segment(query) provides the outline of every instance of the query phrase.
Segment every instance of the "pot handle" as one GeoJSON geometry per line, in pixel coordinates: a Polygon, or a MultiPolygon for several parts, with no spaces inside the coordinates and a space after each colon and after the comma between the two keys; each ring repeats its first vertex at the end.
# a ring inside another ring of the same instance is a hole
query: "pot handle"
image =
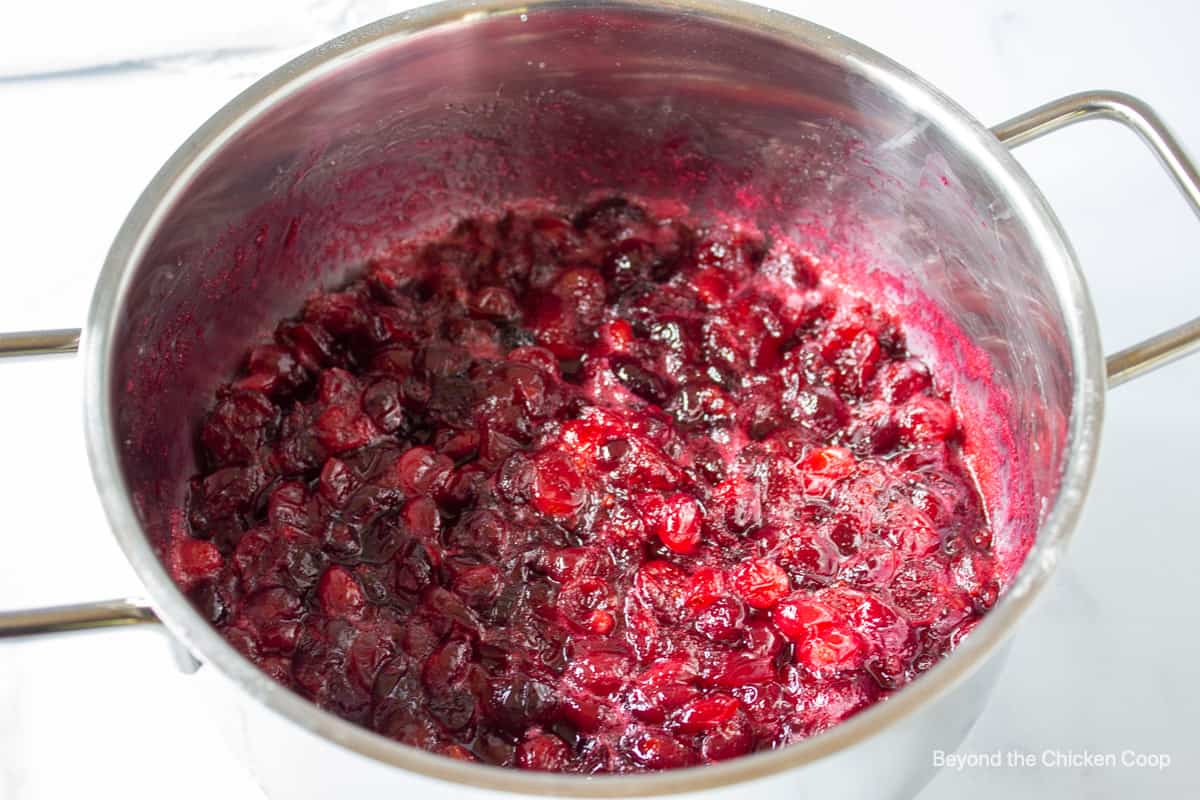
{"type": "MultiPolygon", "coordinates": [[[[138,599],[114,599],[96,602],[45,608],[0,612],[0,639],[15,637],[156,623],[159,619],[148,605],[138,599]]],[[[72,353],[78,349],[80,332],[77,328],[56,330],[10,333],[0,333],[0,357],[31,356],[72,353]]]]}
{"type": "MultiPolygon", "coordinates": [[[[1137,98],[1125,93],[1101,90],[1074,94],[1050,102],[993,127],[990,131],[1006,146],[1013,148],[1075,123],[1091,119],[1105,119],[1118,122],[1135,132],[1153,152],[1163,167],[1167,171],[1195,214],[1200,218],[1200,172],[1183,147],[1152,108],[1137,98]]],[[[1114,387],[1200,350],[1200,316],[1106,357],[1106,368],[1109,388],[1114,387]]]]}
{"type": "Polygon", "coordinates": [[[109,628],[159,622],[153,610],[143,602],[136,599],[115,599],[96,602],[4,612],[0,612],[0,639],[109,628]]]}

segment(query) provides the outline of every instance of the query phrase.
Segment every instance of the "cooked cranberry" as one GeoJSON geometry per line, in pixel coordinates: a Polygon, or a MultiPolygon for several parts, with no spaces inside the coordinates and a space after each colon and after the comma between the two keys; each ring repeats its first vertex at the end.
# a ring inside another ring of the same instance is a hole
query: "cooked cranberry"
{"type": "Polygon", "coordinates": [[[901,430],[914,441],[945,439],[955,432],[956,420],[953,411],[948,404],[938,398],[927,395],[919,395],[912,398],[899,408],[899,422],[901,430]]]}
{"type": "Polygon", "coordinates": [[[698,613],[708,608],[727,593],[727,579],[724,571],[715,567],[704,566],[691,575],[688,586],[685,602],[687,609],[693,613],[698,613]]]}
{"type": "Polygon", "coordinates": [[[275,397],[285,397],[303,385],[308,377],[308,373],[290,351],[275,345],[263,345],[253,349],[248,356],[245,370],[246,375],[236,383],[239,388],[254,390],[275,397]]]}
{"type": "Polygon", "coordinates": [[[704,759],[711,762],[725,760],[750,752],[754,747],[754,736],[751,723],[742,712],[738,711],[728,718],[719,722],[704,732],[701,741],[701,753],[704,759]]]}
{"type": "Polygon", "coordinates": [[[733,587],[749,606],[760,609],[771,609],[789,590],[789,576],[775,561],[768,559],[756,559],[745,562],[732,572],[733,587]]]}
{"type": "Polygon", "coordinates": [[[899,321],[840,286],[841,277],[786,241],[768,241],[746,225],[694,227],[622,198],[608,196],[569,217],[528,209],[462,221],[443,237],[406,242],[372,260],[358,280],[308,299],[299,319],[283,321],[216,397],[196,436],[198,474],[162,549],[169,571],[199,611],[264,672],[324,708],[399,741],[456,759],[534,770],[591,773],[665,769],[728,759],[816,734],[893,692],[942,659],[995,603],[1011,575],[999,566],[954,406],[925,364],[907,351],[899,321]]]}
{"type": "Polygon", "coordinates": [[[635,761],[646,768],[657,770],[685,766],[696,761],[696,754],[679,741],[665,732],[650,730],[644,730],[623,739],[624,746],[635,761]]]}
{"type": "Polygon", "coordinates": [[[864,646],[858,635],[825,604],[806,595],[787,599],[778,605],[773,613],[773,619],[779,628],[796,646],[796,654],[799,662],[817,672],[827,669],[849,669],[859,666],[864,655],[864,646]]]}
{"type": "Polygon", "coordinates": [[[741,637],[747,613],[741,601],[730,597],[723,597],[718,599],[698,614],[693,624],[696,631],[708,639],[714,641],[732,641],[741,637]]]}
{"type": "Polygon", "coordinates": [[[703,513],[694,498],[682,493],[676,493],[663,498],[652,495],[645,504],[651,528],[666,547],[678,553],[690,553],[696,549],[700,541],[703,513]]]}
{"type": "Polygon", "coordinates": [[[327,570],[318,583],[318,590],[321,610],[327,617],[356,617],[362,613],[365,603],[361,587],[353,575],[343,567],[335,565],[327,570]]]}
{"type": "Polygon", "coordinates": [[[568,769],[570,762],[570,751],[566,744],[559,738],[550,734],[538,734],[522,742],[517,749],[517,765],[524,769],[544,771],[562,771],[568,769]]]}
{"type": "Polygon", "coordinates": [[[260,448],[274,436],[279,414],[278,410],[261,392],[240,390],[231,392],[222,398],[212,410],[201,427],[200,438],[209,462],[215,466],[250,463],[257,455],[260,448]]]}
{"type": "Polygon", "coordinates": [[[600,651],[583,657],[571,663],[568,667],[566,673],[569,678],[579,685],[599,694],[609,694],[619,689],[627,680],[630,666],[628,658],[618,653],[600,651]]]}
{"type": "Polygon", "coordinates": [[[737,699],[728,695],[715,693],[707,697],[693,701],[681,709],[676,716],[677,729],[686,733],[703,733],[732,718],[737,714],[740,705],[737,699]]]}
{"type": "Polygon", "coordinates": [[[573,627],[580,631],[603,635],[611,631],[615,623],[614,613],[617,603],[617,599],[609,584],[598,578],[580,578],[564,584],[558,595],[558,603],[560,610],[573,627]]]}
{"type": "Polygon", "coordinates": [[[612,360],[612,367],[615,377],[632,392],[645,400],[662,405],[666,400],[668,393],[668,388],[663,379],[639,365],[636,360],[625,356],[618,356],[612,360]]]}
{"type": "Polygon", "coordinates": [[[182,588],[188,589],[204,579],[215,576],[223,565],[223,559],[217,548],[212,543],[190,538],[182,538],[174,540],[168,559],[172,573],[182,588]]]}

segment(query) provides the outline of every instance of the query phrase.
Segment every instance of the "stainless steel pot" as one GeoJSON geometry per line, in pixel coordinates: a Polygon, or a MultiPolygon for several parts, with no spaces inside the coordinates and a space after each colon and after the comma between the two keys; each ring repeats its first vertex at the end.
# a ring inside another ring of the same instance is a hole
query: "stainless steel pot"
{"type": "MultiPolygon", "coordinates": [[[[404,790],[446,798],[506,792],[532,796],[616,797],[705,792],[705,796],[911,797],[932,775],[932,749],[953,750],[981,711],[1014,628],[1060,558],[1084,501],[1096,457],[1105,389],[1200,348],[1200,319],[1105,359],[1083,277],[1054,213],[1007,149],[1082,119],[1114,118],[1144,138],[1200,215],[1200,176],[1150,108],[1129,96],[1102,91],[1064,98],[989,130],[915,75],[871,50],[815,25],[763,8],[721,0],[507,4],[446,2],[386,19],[321,46],[261,80],[216,114],[181,147],[146,188],[116,237],[97,285],[81,347],[85,362],[84,408],[93,473],[113,530],[151,598],[3,614],[0,636],[161,621],[179,647],[199,661],[227,711],[233,743],[270,794],[281,797],[388,796],[404,790]],[[233,369],[244,342],[265,332],[271,320],[293,312],[315,286],[333,284],[387,242],[445,218],[536,195],[570,203],[601,188],[683,197],[699,214],[736,207],[821,249],[836,248],[921,288],[989,355],[995,381],[1009,396],[1001,412],[1015,434],[1011,476],[1036,498],[1035,541],[1020,573],[992,612],[952,656],[891,699],[806,742],[714,766],[647,775],[594,778],[524,773],[462,763],[408,748],[323,712],[260,674],[193,610],[166,574],[157,553],[192,468],[191,431],[215,385],[233,369]]],[[[77,330],[4,335],[0,353],[29,355],[75,350],[77,330]]]]}

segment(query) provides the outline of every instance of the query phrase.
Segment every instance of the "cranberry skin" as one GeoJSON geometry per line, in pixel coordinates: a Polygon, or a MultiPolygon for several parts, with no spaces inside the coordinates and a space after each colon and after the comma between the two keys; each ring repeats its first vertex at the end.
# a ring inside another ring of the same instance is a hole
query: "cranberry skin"
{"type": "Polygon", "coordinates": [[[442,490],[450,478],[453,462],[448,458],[424,446],[409,448],[396,462],[393,473],[390,479],[409,496],[424,495],[431,495],[442,490]]]}
{"type": "Polygon", "coordinates": [[[576,684],[600,695],[610,694],[620,689],[625,684],[629,674],[630,664],[628,659],[620,654],[600,651],[583,657],[572,662],[564,673],[576,684]]]}
{"type": "Polygon", "coordinates": [[[634,589],[655,609],[666,618],[673,619],[677,617],[686,599],[688,586],[688,579],[685,573],[674,565],[664,561],[650,561],[642,565],[634,577],[634,589]]]}
{"type": "Polygon", "coordinates": [[[900,408],[898,416],[900,430],[908,439],[915,442],[938,441],[947,439],[955,433],[957,422],[954,412],[947,403],[937,398],[926,395],[918,395],[913,397],[900,408]]]}
{"type": "Polygon", "coordinates": [[[761,495],[758,486],[744,479],[732,478],[723,482],[714,489],[713,496],[714,510],[723,514],[723,520],[728,529],[735,534],[740,535],[759,528],[762,524],[763,516],[761,495]]]}
{"type": "Polygon", "coordinates": [[[728,582],[725,572],[717,568],[705,566],[699,569],[691,575],[688,585],[684,602],[688,611],[694,614],[701,612],[708,608],[715,602],[726,594],[728,582]]]}
{"type": "Polygon", "coordinates": [[[670,712],[681,707],[699,695],[700,691],[696,684],[698,677],[695,666],[680,658],[672,658],[656,662],[635,679],[627,700],[627,705],[635,716],[646,722],[663,722],[670,712]]]}
{"type": "Polygon", "coordinates": [[[931,381],[927,368],[918,361],[910,359],[905,361],[889,362],[881,367],[878,379],[880,395],[887,401],[894,404],[903,402],[914,395],[925,391],[930,387],[931,381]]]}
{"type": "Polygon", "coordinates": [[[560,591],[558,597],[558,606],[563,615],[576,630],[601,635],[611,632],[615,624],[614,612],[617,605],[617,598],[609,585],[603,580],[596,578],[580,578],[565,584],[560,591]]]}
{"type": "Polygon", "coordinates": [[[289,652],[295,647],[299,629],[299,621],[303,613],[303,606],[296,596],[281,587],[263,590],[247,598],[233,624],[249,633],[259,650],[263,652],[289,652]]]}
{"type": "Polygon", "coordinates": [[[715,693],[706,697],[692,701],[682,708],[675,716],[676,728],[681,732],[693,734],[703,733],[731,719],[739,713],[740,702],[729,694],[715,693]]]}
{"type": "Polygon", "coordinates": [[[320,606],[324,614],[329,617],[356,618],[361,616],[365,607],[365,601],[361,587],[354,575],[342,566],[335,565],[329,568],[322,576],[317,587],[320,606]]]}
{"type": "Polygon", "coordinates": [[[703,517],[703,511],[695,500],[687,494],[676,493],[661,499],[653,496],[645,506],[652,531],[666,547],[677,553],[686,554],[693,552],[700,543],[703,517]]]}
{"type": "Polygon", "coordinates": [[[733,571],[732,578],[733,586],[746,603],[756,609],[769,609],[775,606],[790,589],[789,575],[775,561],[768,559],[754,559],[743,564],[733,571]]]}
{"type": "Polygon", "coordinates": [[[517,764],[521,769],[556,772],[565,770],[570,762],[571,756],[568,746],[559,738],[551,734],[537,734],[520,743],[517,749],[517,764]]]}
{"type": "Polygon", "coordinates": [[[565,454],[555,451],[539,454],[533,463],[533,479],[531,489],[531,502],[535,508],[543,514],[553,517],[569,517],[578,512],[587,501],[587,488],[577,468],[565,454]]]}
{"type": "Polygon", "coordinates": [[[828,495],[837,481],[848,476],[854,468],[856,461],[850,450],[843,447],[824,447],[810,450],[799,462],[799,466],[805,473],[804,484],[807,492],[818,495],[828,495]]]}
{"type": "Polygon", "coordinates": [[[217,548],[211,543],[187,537],[183,537],[173,540],[168,557],[168,566],[177,583],[186,591],[205,579],[214,577],[223,566],[224,560],[217,548]]]}
{"type": "Polygon", "coordinates": [[[259,392],[274,398],[285,398],[298,389],[308,380],[308,373],[297,358],[289,351],[276,345],[263,345],[252,350],[248,356],[245,370],[246,375],[236,383],[238,388],[259,392]]]}
{"type": "Polygon", "coordinates": [[[747,613],[742,603],[734,598],[724,597],[719,599],[698,614],[693,625],[698,633],[713,641],[733,641],[740,638],[747,613]]]}
{"type": "Polygon", "coordinates": [[[365,391],[362,398],[362,408],[378,429],[386,433],[394,433],[407,427],[408,421],[403,406],[403,396],[401,384],[393,378],[382,378],[373,382],[365,391]]]}
{"type": "Polygon", "coordinates": [[[746,715],[739,710],[728,718],[717,723],[703,735],[701,743],[701,754],[705,761],[712,762],[727,760],[750,752],[755,746],[752,726],[746,715]]]}
{"type": "Polygon", "coordinates": [[[254,459],[258,451],[272,436],[279,419],[279,411],[263,393],[256,391],[241,390],[231,392],[218,402],[201,427],[200,440],[209,461],[215,466],[246,464],[254,459]]]}
{"type": "Polygon", "coordinates": [[[825,604],[813,599],[805,593],[796,593],[783,600],[772,612],[772,620],[780,631],[796,645],[796,659],[815,672],[850,669],[860,666],[865,655],[865,647],[860,637],[825,604]]]}
{"type": "Polygon", "coordinates": [[[643,730],[626,738],[623,742],[624,748],[636,762],[647,769],[658,770],[682,767],[694,763],[698,760],[695,752],[665,732],[650,730],[643,730]]]}

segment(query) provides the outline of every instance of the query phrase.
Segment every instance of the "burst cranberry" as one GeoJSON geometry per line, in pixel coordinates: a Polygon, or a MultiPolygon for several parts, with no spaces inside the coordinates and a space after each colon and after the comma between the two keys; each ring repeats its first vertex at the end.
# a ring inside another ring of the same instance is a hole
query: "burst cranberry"
{"type": "Polygon", "coordinates": [[[558,605],[563,614],[576,629],[601,635],[609,633],[615,624],[613,613],[616,607],[616,598],[609,585],[599,578],[581,578],[563,585],[558,597],[558,605]]]}
{"type": "Polygon", "coordinates": [[[538,734],[522,742],[517,749],[517,765],[524,769],[544,771],[561,771],[567,769],[570,763],[571,754],[567,745],[559,738],[550,734],[538,734]]]}
{"type": "Polygon", "coordinates": [[[729,759],[817,734],[908,683],[956,646],[995,602],[1011,576],[999,566],[957,416],[926,365],[906,351],[901,323],[792,244],[736,224],[697,229],[623,198],[608,196],[568,218],[532,208],[462,221],[443,237],[399,243],[338,291],[318,293],[245,358],[243,371],[220,389],[196,436],[201,473],[188,484],[186,511],[173,520],[163,555],[171,574],[202,614],[268,675],[324,708],[392,738],[451,758],[540,771],[594,773],[666,769],[729,759]]]}
{"type": "Polygon", "coordinates": [[[706,566],[699,569],[691,576],[688,585],[685,602],[687,609],[693,613],[702,612],[727,593],[727,579],[724,571],[713,567],[706,566]]]}
{"type": "Polygon", "coordinates": [[[645,730],[624,739],[625,747],[637,763],[647,768],[657,770],[685,766],[696,761],[696,754],[680,742],[664,732],[649,730],[645,730]]]}
{"type": "Polygon", "coordinates": [[[702,512],[696,501],[691,497],[682,493],[676,493],[662,499],[656,498],[648,505],[651,528],[665,546],[674,552],[684,554],[693,552],[700,542],[702,518],[702,512]]]}
{"type": "Polygon", "coordinates": [[[947,403],[937,398],[926,395],[919,395],[912,398],[901,407],[899,413],[899,422],[901,430],[914,441],[940,440],[945,439],[953,434],[957,425],[954,413],[947,403]]]}
{"type": "Polygon", "coordinates": [[[754,746],[754,736],[751,724],[746,715],[738,711],[726,719],[719,722],[703,734],[701,741],[701,753],[704,759],[711,762],[726,760],[750,752],[754,746]]]}
{"type": "Polygon", "coordinates": [[[734,717],[739,709],[739,703],[736,698],[718,693],[692,702],[680,710],[675,718],[678,729],[686,733],[702,733],[734,717]]]}
{"type": "Polygon", "coordinates": [[[217,548],[212,543],[188,537],[174,539],[168,558],[170,568],[177,581],[185,589],[189,589],[201,580],[216,575],[223,565],[223,559],[217,548]]]}
{"type": "Polygon", "coordinates": [[[362,613],[365,603],[361,586],[352,574],[343,567],[335,565],[329,568],[320,579],[317,589],[321,608],[324,614],[330,617],[357,617],[362,613]]]}
{"type": "Polygon", "coordinates": [[[732,577],[733,586],[748,605],[758,609],[770,609],[789,591],[789,576],[775,561],[768,559],[754,559],[743,564],[734,571],[732,577]]]}
{"type": "Polygon", "coordinates": [[[307,380],[307,373],[291,352],[275,345],[263,345],[252,350],[247,358],[246,375],[237,382],[237,387],[257,391],[275,397],[286,396],[300,387],[307,380]]]}
{"type": "Polygon", "coordinates": [[[840,620],[828,606],[805,595],[789,598],[780,603],[773,612],[773,620],[783,634],[796,645],[796,654],[801,663],[816,671],[831,669],[849,669],[859,666],[865,654],[862,641],[844,620],[840,620]]]}
{"type": "Polygon", "coordinates": [[[587,500],[587,490],[579,471],[566,455],[559,452],[548,452],[540,455],[535,461],[531,500],[533,504],[541,513],[554,517],[568,517],[576,513],[587,500]]]}
{"type": "Polygon", "coordinates": [[[449,479],[453,464],[448,458],[435,452],[430,447],[420,446],[411,448],[403,454],[395,464],[394,477],[397,485],[409,495],[428,495],[440,490],[449,479]]]}

